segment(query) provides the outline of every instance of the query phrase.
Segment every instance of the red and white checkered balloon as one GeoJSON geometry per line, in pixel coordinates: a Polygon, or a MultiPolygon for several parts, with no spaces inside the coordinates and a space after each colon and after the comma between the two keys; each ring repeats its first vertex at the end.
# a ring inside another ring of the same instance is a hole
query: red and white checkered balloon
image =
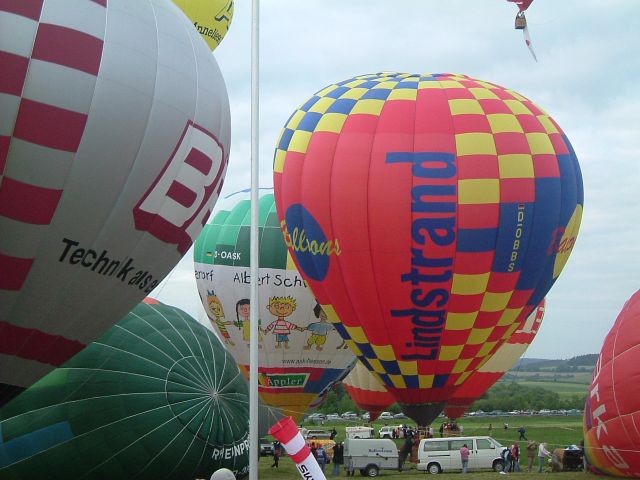
{"type": "Polygon", "coordinates": [[[216,62],[191,23],[170,0],[32,0],[0,3],[0,247],[0,404],[76,353],[119,319],[152,290],[181,258],[199,233],[218,196],[226,170],[230,140],[230,114],[225,84],[216,62]]]}

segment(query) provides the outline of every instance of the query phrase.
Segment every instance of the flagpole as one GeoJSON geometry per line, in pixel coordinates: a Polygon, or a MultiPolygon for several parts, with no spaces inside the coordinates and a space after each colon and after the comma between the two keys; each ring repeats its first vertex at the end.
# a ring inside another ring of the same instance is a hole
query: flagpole
{"type": "Polygon", "coordinates": [[[250,239],[250,273],[251,277],[250,288],[250,334],[250,364],[249,399],[250,403],[249,416],[249,470],[249,480],[258,480],[259,439],[258,418],[258,378],[259,302],[258,293],[259,259],[258,227],[259,217],[259,76],[259,0],[252,0],[251,67],[251,216],[250,239]]]}

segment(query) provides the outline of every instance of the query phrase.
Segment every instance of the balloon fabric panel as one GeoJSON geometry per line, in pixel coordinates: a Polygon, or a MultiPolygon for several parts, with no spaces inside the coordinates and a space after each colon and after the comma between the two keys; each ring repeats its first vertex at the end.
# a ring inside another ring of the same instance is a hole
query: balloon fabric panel
{"type": "Polygon", "coordinates": [[[234,10],[234,0],[173,0],[194,23],[196,29],[209,46],[212,51],[217,48],[229,30],[233,18],[234,10]]]}
{"type": "Polygon", "coordinates": [[[60,478],[184,478],[209,475],[214,469],[226,467],[246,475],[248,460],[248,387],[236,365],[214,335],[181,310],[162,304],[140,304],[106,333],[64,365],[54,370],[0,410],[0,475],[3,479],[60,478]]]}
{"type": "Polygon", "coordinates": [[[3,72],[11,81],[0,86],[7,103],[7,120],[0,128],[0,298],[0,385],[0,402],[26,387],[75,354],[124,315],[165,277],[194,241],[217,198],[227,166],[230,137],[229,105],[224,81],[213,56],[183,14],[168,0],[88,2],[60,2],[46,0],[22,6],[22,2],[5,2],[0,8],[0,21],[9,29],[0,39],[3,72]]]}
{"type": "Polygon", "coordinates": [[[514,333],[496,352],[493,356],[467,379],[455,392],[454,397],[448,400],[443,413],[450,418],[460,418],[468,408],[512,368],[523,355],[536,336],[543,320],[547,301],[544,301],[525,319],[521,323],[514,333]]]}
{"type": "Polygon", "coordinates": [[[583,199],[578,164],[567,140],[555,122],[530,101],[513,91],[460,74],[384,74],[365,75],[331,85],[315,94],[292,115],[280,137],[274,159],[274,183],[278,210],[296,264],[341,334],[364,365],[376,374],[402,403],[442,402],[508,338],[553,284],[575,242],[583,199]]]}
{"type": "Polygon", "coordinates": [[[370,414],[370,421],[374,421],[381,413],[392,405],[396,401],[393,397],[379,381],[358,360],[352,370],[345,378],[342,383],[348,393],[360,409],[367,410],[370,414]]]}
{"type": "MultiPolygon", "coordinates": [[[[285,410],[288,415],[300,418],[305,411],[325,396],[330,387],[345,376],[353,364],[354,357],[327,319],[297,271],[285,245],[272,193],[260,196],[259,223],[260,250],[259,255],[259,347],[259,392],[265,404],[285,410]]],[[[250,235],[250,202],[245,194],[233,194],[219,208],[196,242],[195,246],[196,278],[200,295],[212,325],[247,376],[249,368],[250,317],[250,268],[249,257],[250,235]]]]}
{"type": "Polygon", "coordinates": [[[637,360],[640,342],[640,335],[638,327],[640,320],[640,291],[634,294],[626,303],[604,341],[589,390],[584,412],[585,452],[592,468],[608,475],[637,478],[640,467],[640,461],[638,424],[640,423],[640,405],[635,387],[640,380],[640,371],[637,360]]]}

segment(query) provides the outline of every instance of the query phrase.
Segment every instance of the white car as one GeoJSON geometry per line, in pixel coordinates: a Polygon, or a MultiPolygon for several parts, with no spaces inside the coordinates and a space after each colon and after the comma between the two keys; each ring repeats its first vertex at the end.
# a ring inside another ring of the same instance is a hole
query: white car
{"type": "Polygon", "coordinates": [[[342,418],[337,414],[329,414],[326,416],[326,420],[329,421],[338,421],[342,418]]]}
{"type": "Polygon", "coordinates": [[[312,440],[317,439],[331,439],[331,432],[326,430],[320,429],[309,429],[301,428],[300,431],[304,439],[308,439],[312,440]]]}
{"type": "Polygon", "coordinates": [[[343,418],[341,419],[357,419],[358,417],[358,415],[356,413],[350,411],[343,413],[341,417],[343,418]]]}
{"type": "Polygon", "coordinates": [[[394,418],[393,414],[389,412],[382,412],[378,418],[380,420],[393,420],[394,418]]]}
{"type": "Polygon", "coordinates": [[[384,426],[379,429],[379,438],[388,438],[390,439],[395,438],[394,435],[394,431],[398,430],[400,438],[404,437],[403,436],[403,432],[401,426],[384,426]]]}

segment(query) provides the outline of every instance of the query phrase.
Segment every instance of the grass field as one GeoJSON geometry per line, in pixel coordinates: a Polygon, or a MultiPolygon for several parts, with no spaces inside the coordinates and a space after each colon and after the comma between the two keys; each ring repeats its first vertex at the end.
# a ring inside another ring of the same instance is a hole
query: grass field
{"type": "Polygon", "coordinates": [[[517,381],[518,383],[529,378],[537,378],[541,381],[545,382],[547,381],[552,382],[555,377],[559,382],[570,383],[577,383],[586,385],[590,384],[592,377],[592,372],[559,373],[555,372],[535,371],[537,372],[509,372],[505,378],[510,381],[517,381]]]}
{"type": "MultiPolygon", "coordinates": [[[[460,422],[464,427],[464,435],[488,435],[490,422],[492,426],[491,436],[504,445],[510,445],[518,440],[519,435],[517,429],[521,426],[525,426],[527,438],[542,442],[547,442],[550,450],[554,448],[563,447],[573,444],[579,444],[582,439],[582,416],[492,416],[491,417],[465,418],[460,422]],[[508,423],[509,429],[503,429],[503,423],[508,423]]],[[[280,459],[280,469],[271,468],[272,457],[262,457],[259,464],[259,479],[297,479],[301,478],[291,460],[287,457],[280,459]]],[[[427,474],[415,470],[415,465],[407,464],[412,466],[411,470],[402,472],[390,471],[381,471],[379,476],[399,480],[424,478],[427,474]]],[[[604,478],[580,472],[560,472],[551,474],[561,480],[593,479],[604,478]]],[[[337,422],[327,423],[321,428],[331,429],[334,425],[338,433],[336,440],[341,442],[345,437],[345,427],[356,423],[337,422]]],[[[511,474],[522,480],[547,477],[550,473],[537,474],[537,459],[535,473],[517,473],[511,474]]],[[[471,472],[470,478],[486,479],[495,478],[499,475],[494,472],[471,472]]],[[[372,426],[377,430],[386,423],[394,425],[403,421],[394,422],[375,422],[372,426]]],[[[524,451],[521,458],[521,465],[527,465],[527,455],[524,451]]],[[[326,478],[331,478],[331,465],[327,465],[326,478]]],[[[440,424],[440,419],[433,424],[436,431],[440,424]]],[[[442,474],[449,477],[458,473],[442,474]]],[[[347,477],[342,470],[340,476],[347,477]]],[[[404,421],[410,426],[410,422],[404,421]]],[[[524,442],[520,442],[522,447],[524,442]]]]}
{"type": "MultiPolygon", "coordinates": [[[[302,478],[296,469],[292,461],[287,457],[280,459],[279,469],[270,468],[272,461],[272,457],[262,457],[259,462],[259,479],[288,480],[298,480],[302,478]]],[[[515,473],[509,474],[523,480],[548,478],[551,475],[559,480],[597,480],[605,477],[593,475],[589,473],[575,472],[546,473],[538,474],[536,469],[536,473],[515,473]]],[[[413,468],[411,470],[400,472],[388,470],[381,471],[378,477],[398,480],[417,480],[423,478],[431,478],[431,475],[424,472],[418,471],[413,468]]],[[[467,478],[474,479],[496,479],[503,476],[494,472],[488,471],[486,472],[470,472],[467,478]]],[[[457,473],[446,473],[441,476],[435,478],[452,478],[461,474],[457,473]]],[[[331,465],[327,465],[325,473],[328,479],[338,477],[332,477],[331,472],[331,465]]],[[[347,478],[345,472],[341,471],[340,477],[347,478]]],[[[358,474],[352,478],[362,477],[358,474]]]]}

